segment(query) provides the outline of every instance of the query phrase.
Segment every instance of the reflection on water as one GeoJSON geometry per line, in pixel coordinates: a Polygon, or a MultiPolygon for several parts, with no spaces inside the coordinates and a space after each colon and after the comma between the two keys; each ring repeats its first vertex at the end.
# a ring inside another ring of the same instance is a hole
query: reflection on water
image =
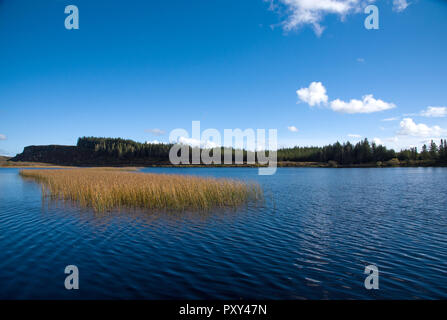
{"type": "Polygon", "coordinates": [[[64,299],[121,298],[167,299],[172,298],[270,298],[274,299],[413,298],[447,298],[447,183],[447,168],[337,169],[311,168],[280,168],[275,176],[258,176],[255,168],[149,168],[142,171],[228,177],[258,181],[264,189],[265,200],[263,204],[249,204],[237,209],[221,209],[208,212],[147,212],[135,210],[123,210],[107,213],[98,213],[64,202],[42,201],[40,185],[20,179],[17,169],[0,169],[0,298],[60,298],[64,299]],[[80,273],[80,291],[67,291],[64,287],[64,267],[70,264],[78,265],[80,273]],[[364,266],[376,264],[380,270],[380,290],[370,292],[364,288],[364,266]]]}

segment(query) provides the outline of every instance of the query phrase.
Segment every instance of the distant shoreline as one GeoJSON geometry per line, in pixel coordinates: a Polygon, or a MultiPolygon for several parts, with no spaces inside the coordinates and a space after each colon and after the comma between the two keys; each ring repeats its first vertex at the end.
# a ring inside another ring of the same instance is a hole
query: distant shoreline
{"type": "MultiPolygon", "coordinates": [[[[263,165],[255,164],[215,164],[207,165],[205,164],[175,165],[168,163],[153,163],[149,164],[139,163],[126,163],[104,164],[99,164],[87,163],[81,166],[77,165],[63,165],[38,162],[32,162],[10,161],[11,158],[0,156],[0,168],[52,168],[56,169],[71,168],[96,167],[136,168],[157,168],[155,167],[164,168],[255,168],[264,167],[263,165]]],[[[294,168],[379,168],[402,167],[447,167],[447,163],[438,163],[431,161],[402,161],[393,164],[385,163],[377,164],[379,163],[350,164],[348,165],[344,164],[316,162],[291,162],[281,161],[277,163],[277,168],[283,168],[287,167],[294,168]]]]}
{"type": "MultiPolygon", "coordinates": [[[[71,146],[55,145],[26,146],[22,152],[11,158],[7,157],[0,157],[0,167],[136,167],[263,167],[259,162],[261,158],[257,153],[241,149],[228,148],[202,149],[184,145],[186,149],[181,151],[182,156],[174,155],[178,160],[189,164],[172,165],[171,161],[173,144],[150,144],[116,138],[81,137],[76,144],[71,146]],[[213,153],[212,159],[216,164],[191,164],[195,153],[200,155],[213,153]],[[235,163],[237,158],[244,164],[225,164],[226,158],[235,163]]],[[[432,141],[430,147],[424,146],[421,152],[414,148],[397,152],[381,145],[371,144],[365,139],[354,145],[348,142],[341,144],[337,142],[331,145],[320,147],[298,147],[278,149],[273,156],[267,150],[264,155],[271,166],[276,162],[278,167],[350,168],[395,167],[447,167],[447,140],[441,140],[439,147],[432,141]]]]}

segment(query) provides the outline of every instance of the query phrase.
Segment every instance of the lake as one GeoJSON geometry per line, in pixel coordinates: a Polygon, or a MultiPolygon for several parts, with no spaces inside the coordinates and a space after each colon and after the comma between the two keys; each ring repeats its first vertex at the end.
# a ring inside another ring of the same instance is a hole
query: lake
{"type": "Polygon", "coordinates": [[[341,169],[319,168],[279,168],[274,176],[258,176],[256,168],[145,168],[143,172],[187,174],[233,178],[259,182],[264,191],[264,203],[251,203],[238,209],[180,213],[124,211],[98,214],[69,204],[42,201],[40,185],[22,179],[15,168],[0,168],[0,299],[141,299],[419,299],[447,299],[447,168],[357,168],[341,169]],[[379,268],[379,290],[365,290],[365,267],[372,264],[379,268]],[[65,290],[66,265],[76,265],[79,269],[79,290],[65,290]]]}

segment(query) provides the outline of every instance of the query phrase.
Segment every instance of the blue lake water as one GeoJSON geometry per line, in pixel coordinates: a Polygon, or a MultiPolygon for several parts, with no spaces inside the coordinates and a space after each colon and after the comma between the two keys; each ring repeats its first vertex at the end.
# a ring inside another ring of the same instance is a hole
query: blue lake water
{"type": "Polygon", "coordinates": [[[92,299],[96,298],[139,299],[241,299],[386,299],[447,298],[447,168],[328,169],[324,168],[280,168],[274,176],[258,176],[255,168],[148,168],[141,171],[238,178],[247,181],[258,181],[264,190],[265,200],[263,204],[251,204],[235,210],[216,210],[208,213],[118,212],[99,214],[67,204],[42,201],[41,190],[38,184],[19,178],[17,169],[0,168],[0,299],[92,299]],[[364,268],[371,263],[379,267],[379,290],[366,290],[364,286],[364,268]],[[66,290],[64,269],[68,264],[79,267],[80,290],[66,290]]]}

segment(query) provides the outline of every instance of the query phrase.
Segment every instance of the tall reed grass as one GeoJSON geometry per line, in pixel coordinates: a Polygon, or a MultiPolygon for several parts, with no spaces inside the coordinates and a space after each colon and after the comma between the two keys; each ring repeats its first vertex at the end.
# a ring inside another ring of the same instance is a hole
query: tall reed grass
{"type": "Polygon", "coordinates": [[[84,207],[91,207],[96,211],[106,211],[119,208],[162,209],[185,210],[206,210],[217,207],[235,207],[252,200],[262,200],[262,191],[258,184],[252,183],[246,183],[236,180],[226,179],[206,178],[193,176],[128,172],[121,170],[108,170],[92,168],[84,169],[27,170],[21,170],[20,175],[25,178],[29,178],[41,183],[43,196],[48,196],[53,199],[73,201],[84,207]]]}

